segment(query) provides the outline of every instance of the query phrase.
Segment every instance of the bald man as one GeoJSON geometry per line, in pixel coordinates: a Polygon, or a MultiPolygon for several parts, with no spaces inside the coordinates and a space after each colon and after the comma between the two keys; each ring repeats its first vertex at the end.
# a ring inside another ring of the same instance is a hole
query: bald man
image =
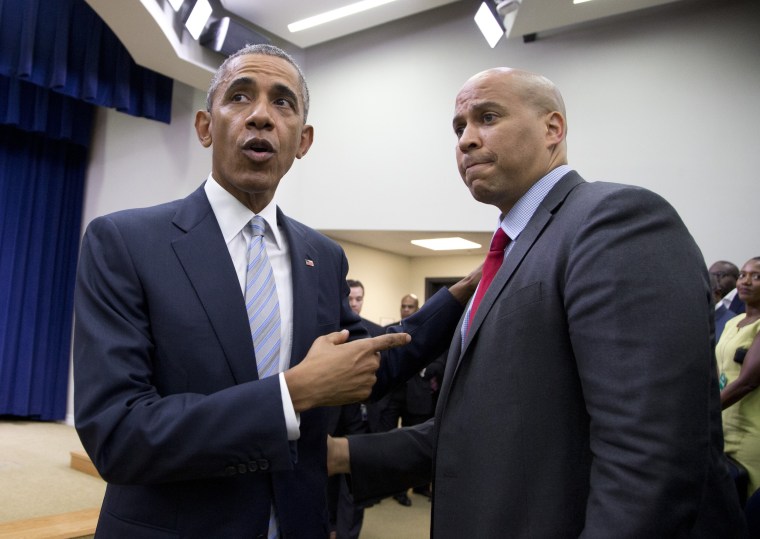
{"type": "Polygon", "coordinates": [[[542,75],[501,67],[474,75],[457,95],[453,121],[458,169],[474,199],[502,211],[490,261],[485,263],[480,287],[464,314],[450,348],[435,418],[413,428],[331,441],[330,471],[352,471],[356,497],[434,480],[432,536],[440,538],[685,537],[741,537],[745,532],[735,488],[725,465],[715,362],[710,340],[713,317],[708,276],[700,251],[674,209],[661,197],[642,188],[609,183],[588,183],[567,164],[565,107],[558,88],[542,75]],[[679,316],[652,317],[651,304],[664,302],[664,312],[679,312],[679,316]]]}

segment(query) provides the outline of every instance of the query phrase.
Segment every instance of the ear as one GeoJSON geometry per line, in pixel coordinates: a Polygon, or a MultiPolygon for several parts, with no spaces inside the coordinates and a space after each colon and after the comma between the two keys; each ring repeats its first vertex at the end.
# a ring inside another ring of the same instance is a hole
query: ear
{"type": "Polygon", "coordinates": [[[304,125],[301,135],[299,150],[296,156],[299,159],[306,155],[313,142],[313,137],[314,133],[313,126],[306,124],[308,125],[304,125]]]}
{"type": "Polygon", "coordinates": [[[558,144],[563,141],[566,135],[566,127],[565,120],[562,114],[556,110],[546,115],[546,129],[547,143],[553,146],[558,144]]]}
{"type": "Polygon", "coordinates": [[[195,127],[198,138],[203,147],[207,148],[211,146],[212,142],[211,129],[211,115],[209,111],[200,110],[196,112],[195,127]]]}

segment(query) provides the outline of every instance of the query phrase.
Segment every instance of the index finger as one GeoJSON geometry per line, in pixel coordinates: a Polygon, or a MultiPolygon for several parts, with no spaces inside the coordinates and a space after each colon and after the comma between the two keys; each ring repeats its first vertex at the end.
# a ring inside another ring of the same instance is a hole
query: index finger
{"type": "Polygon", "coordinates": [[[407,333],[389,333],[366,339],[362,339],[358,342],[369,344],[374,351],[377,352],[405,345],[411,342],[411,336],[407,333]]]}

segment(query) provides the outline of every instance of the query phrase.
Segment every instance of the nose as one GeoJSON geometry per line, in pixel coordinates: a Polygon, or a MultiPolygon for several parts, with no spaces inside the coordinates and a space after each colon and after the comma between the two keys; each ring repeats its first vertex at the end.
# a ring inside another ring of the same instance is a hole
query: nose
{"type": "Polygon", "coordinates": [[[458,140],[458,147],[461,152],[466,153],[471,150],[480,147],[481,143],[478,131],[473,125],[467,124],[463,129],[458,140]]]}
{"type": "Polygon", "coordinates": [[[246,125],[250,128],[263,129],[268,129],[273,126],[272,117],[269,105],[265,100],[257,100],[253,102],[252,101],[246,121],[246,125]]]}

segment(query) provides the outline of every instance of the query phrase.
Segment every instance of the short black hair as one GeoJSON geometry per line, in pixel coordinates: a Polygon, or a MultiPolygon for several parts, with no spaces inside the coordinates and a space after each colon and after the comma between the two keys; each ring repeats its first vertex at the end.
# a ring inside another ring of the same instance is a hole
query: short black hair
{"type": "Polygon", "coordinates": [[[360,281],[351,279],[347,279],[346,281],[349,288],[359,287],[363,289],[364,291],[364,287],[363,285],[360,281]]]}
{"type": "Polygon", "coordinates": [[[302,70],[292,56],[278,47],[268,44],[249,44],[227,57],[214,74],[209,87],[206,98],[206,108],[209,113],[212,107],[213,98],[223,77],[227,70],[230,61],[234,58],[245,55],[261,55],[278,57],[283,59],[292,65],[298,73],[302,96],[304,112],[304,122],[306,122],[309,109],[309,90],[302,70]]]}

